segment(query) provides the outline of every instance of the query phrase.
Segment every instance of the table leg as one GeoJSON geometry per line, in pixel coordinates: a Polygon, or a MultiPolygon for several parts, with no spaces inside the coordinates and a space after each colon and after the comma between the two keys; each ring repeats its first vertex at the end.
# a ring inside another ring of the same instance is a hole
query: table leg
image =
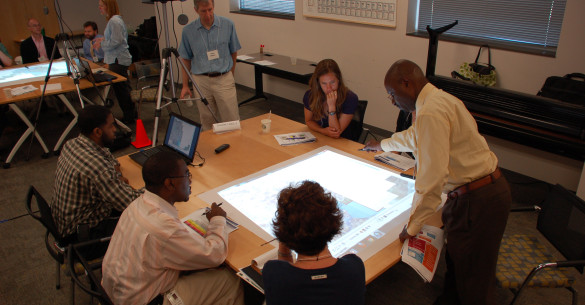
{"type": "MultiPolygon", "coordinates": [[[[9,106],[20,118],[27,126],[28,128],[22,135],[11,151],[7,158],[5,162],[4,168],[9,168],[12,160],[16,153],[20,148],[24,142],[33,131],[35,128],[26,115],[15,103],[11,103],[9,106]]],[[[44,151],[44,155],[48,155],[49,151],[37,129],[34,133],[34,135],[37,139],[41,145],[44,151]]]]}
{"type": "MultiPolygon", "coordinates": [[[[59,153],[60,148],[65,139],[74,126],[77,124],[77,120],[78,114],[75,109],[68,100],[63,94],[59,94],[58,96],[59,98],[65,105],[73,115],[74,117],[67,127],[62,133],[60,137],[53,150],[54,155],[58,155],[59,153]]],[[[86,99],[85,98],[84,95],[82,98],[86,99]]]]}
{"type": "Polygon", "coordinates": [[[254,66],[255,82],[255,94],[254,96],[243,101],[239,103],[239,107],[247,103],[256,99],[262,98],[267,99],[263,91],[263,80],[262,75],[263,77],[262,68],[257,65],[254,66]]]}

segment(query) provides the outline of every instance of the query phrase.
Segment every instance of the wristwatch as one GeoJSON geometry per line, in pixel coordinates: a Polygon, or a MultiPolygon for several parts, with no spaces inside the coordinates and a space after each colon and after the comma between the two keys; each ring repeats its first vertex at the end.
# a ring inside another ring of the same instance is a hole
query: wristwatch
{"type": "Polygon", "coordinates": [[[332,116],[336,114],[336,111],[332,111],[328,112],[328,114],[332,116]]]}

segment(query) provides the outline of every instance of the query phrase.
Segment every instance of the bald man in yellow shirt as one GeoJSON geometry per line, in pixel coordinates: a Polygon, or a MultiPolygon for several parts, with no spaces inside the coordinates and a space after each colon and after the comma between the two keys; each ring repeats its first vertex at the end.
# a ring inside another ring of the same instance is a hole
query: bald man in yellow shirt
{"type": "Polygon", "coordinates": [[[425,222],[436,210],[441,203],[441,193],[449,194],[442,215],[448,242],[446,248],[447,271],[443,293],[434,304],[495,304],[495,272],[499,248],[506,224],[512,199],[508,183],[497,165],[498,159],[489,148],[483,136],[479,134],[476,122],[463,103],[457,98],[437,88],[428,82],[419,66],[409,60],[399,60],[390,67],[383,82],[393,104],[402,110],[416,114],[416,119],[410,128],[380,142],[370,140],[364,148],[371,151],[395,151],[412,152],[417,162],[417,168],[413,206],[408,224],[399,236],[401,242],[417,234],[425,222]]]}

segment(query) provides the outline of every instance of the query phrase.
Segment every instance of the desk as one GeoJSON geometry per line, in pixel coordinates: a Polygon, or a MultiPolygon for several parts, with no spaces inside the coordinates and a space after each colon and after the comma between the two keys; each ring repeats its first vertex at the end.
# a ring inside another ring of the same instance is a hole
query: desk
{"type": "MultiPolygon", "coordinates": [[[[273,114],[272,118],[271,132],[267,134],[261,134],[260,121],[264,115],[242,121],[240,130],[222,134],[215,134],[210,130],[206,131],[201,134],[197,151],[207,160],[203,167],[190,167],[190,171],[193,175],[191,187],[192,193],[188,202],[180,202],[175,204],[178,210],[180,218],[185,217],[197,209],[208,205],[197,196],[209,190],[254,173],[273,165],[323,146],[327,145],[367,160],[373,160],[374,154],[357,150],[364,145],[344,139],[334,139],[320,134],[312,133],[318,138],[316,142],[290,146],[280,146],[272,135],[294,132],[308,131],[307,126],[273,114]],[[224,143],[230,143],[230,148],[220,154],[215,154],[213,149],[224,143]]],[[[265,241],[252,233],[241,225],[240,228],[229,235],[228,255],[226,261],[231,268],[238,270],[249,265],[251,260],[273,248],[273,245],[259,246],[265,241]]],[[[364,262],[366,270],[366,283],[370,282],[400,260],[401,243],[396,240],[364,262]]],[[[145,186],[141,176],[141,167],[127,156],[123,156],[119,159],[123,174],[134,188],[139,188],[145,186]]],[[[440,226],[440,213],[435,213],[429,224],[440,226]]],[[[406,173],[412,174],[412,169],[406,173]]]]}
{"type": "MultiPolygon", "coordinates": [[[[16,102],[32,99],[40,98],[42,93],[41,85],[44,85],[44,80],[40,81],[34,81],[25,83],[32,85],[38,89],[32,92],[7,98],[3,92],[0,92],[0,105],[5,104],[9,104],[9,106],[27,126],[27,130],[23,133],[9,154],[5,161],[4,168],[10,168],[10,163],[17,152],[30,134],[34,132],[34,135],[42,147],[44,152],[43,157],[48,157],[49,151],[44,141],[39,133],[35,132],[35,128],[33,124],[28,118],[26,114],[19,108],[16,102]]],[[[74,82],[71,78],[66,76],[62,77],[50,77],[48,84],[61,84],[61,90],[46,91],[44,95],[57,95],[58,97],[75,117],[63,132],[61,136],[53,149],[54,152],[57,152],[68,134],[77,122],[77,113],[74,107],[67,99],[64,94],[68,92],[75,92],[76,88],[74,82]]],[[[80,79],[79,84],[80,90],[93,87],[92,83],[85,79],[80,79]]],[[[110,71],[107,72],[118,77],[112,82],[119,82],[127,79],[110,71]]],[[[17,88],[25,84],[16,84],[3,87],[1,88],[17,88]]],[[[95,84],[98,86],[110,85],[109,81],[95,84]]],[[[29,65],[38,65],[44,63],[37,63],[29,65]]],[[[92,68],[99,67],[92,64],[92,68]]],[[[17,68],[20,66],[10,67],[17,68]]]]}
{"type": "Polygon", "coordinates": [[[253,100],[261,98],[267,99],[263,91],[263,83],[262,74],[266,74],[274,76],[304,84],[308,84],[311,77],[315,69],[316,63],[300,59],[296,59],[296,63],[294,66],[292,63],[291,57],[270,53],[256,53],[245,55],[253,58],[250,59],[237,59],[238,62],[254,65],[255,85],[255,94],[254,96],[239,103],[240,106],[253,100]],[[256,61],[265,60],[276,63],[274,65],[264,66],[266,65],[257,64],[256,61]]]}

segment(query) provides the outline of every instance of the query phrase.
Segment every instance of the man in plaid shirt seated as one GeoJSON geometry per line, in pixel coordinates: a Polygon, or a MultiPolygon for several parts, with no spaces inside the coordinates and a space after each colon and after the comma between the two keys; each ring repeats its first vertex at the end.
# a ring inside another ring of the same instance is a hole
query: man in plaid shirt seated
{"type": "Polygon", "coordinates": [[[113,233],[118,220],[110,217],[118,215],[135,199],[144,191],[134,189],[128,184],[128,180],[122,176],[119,163],[106,147],[114,141],[116,129],[115,121],[113,115],[109,109],[102,106],[88,105],[79,113],[78,120],[80,135],[76,138],[69,140],[64,146],[59,158],[55,175],[54,189],[51,207],[54,220],[60,232],[70,242],[109,236],[113,233]]]}

